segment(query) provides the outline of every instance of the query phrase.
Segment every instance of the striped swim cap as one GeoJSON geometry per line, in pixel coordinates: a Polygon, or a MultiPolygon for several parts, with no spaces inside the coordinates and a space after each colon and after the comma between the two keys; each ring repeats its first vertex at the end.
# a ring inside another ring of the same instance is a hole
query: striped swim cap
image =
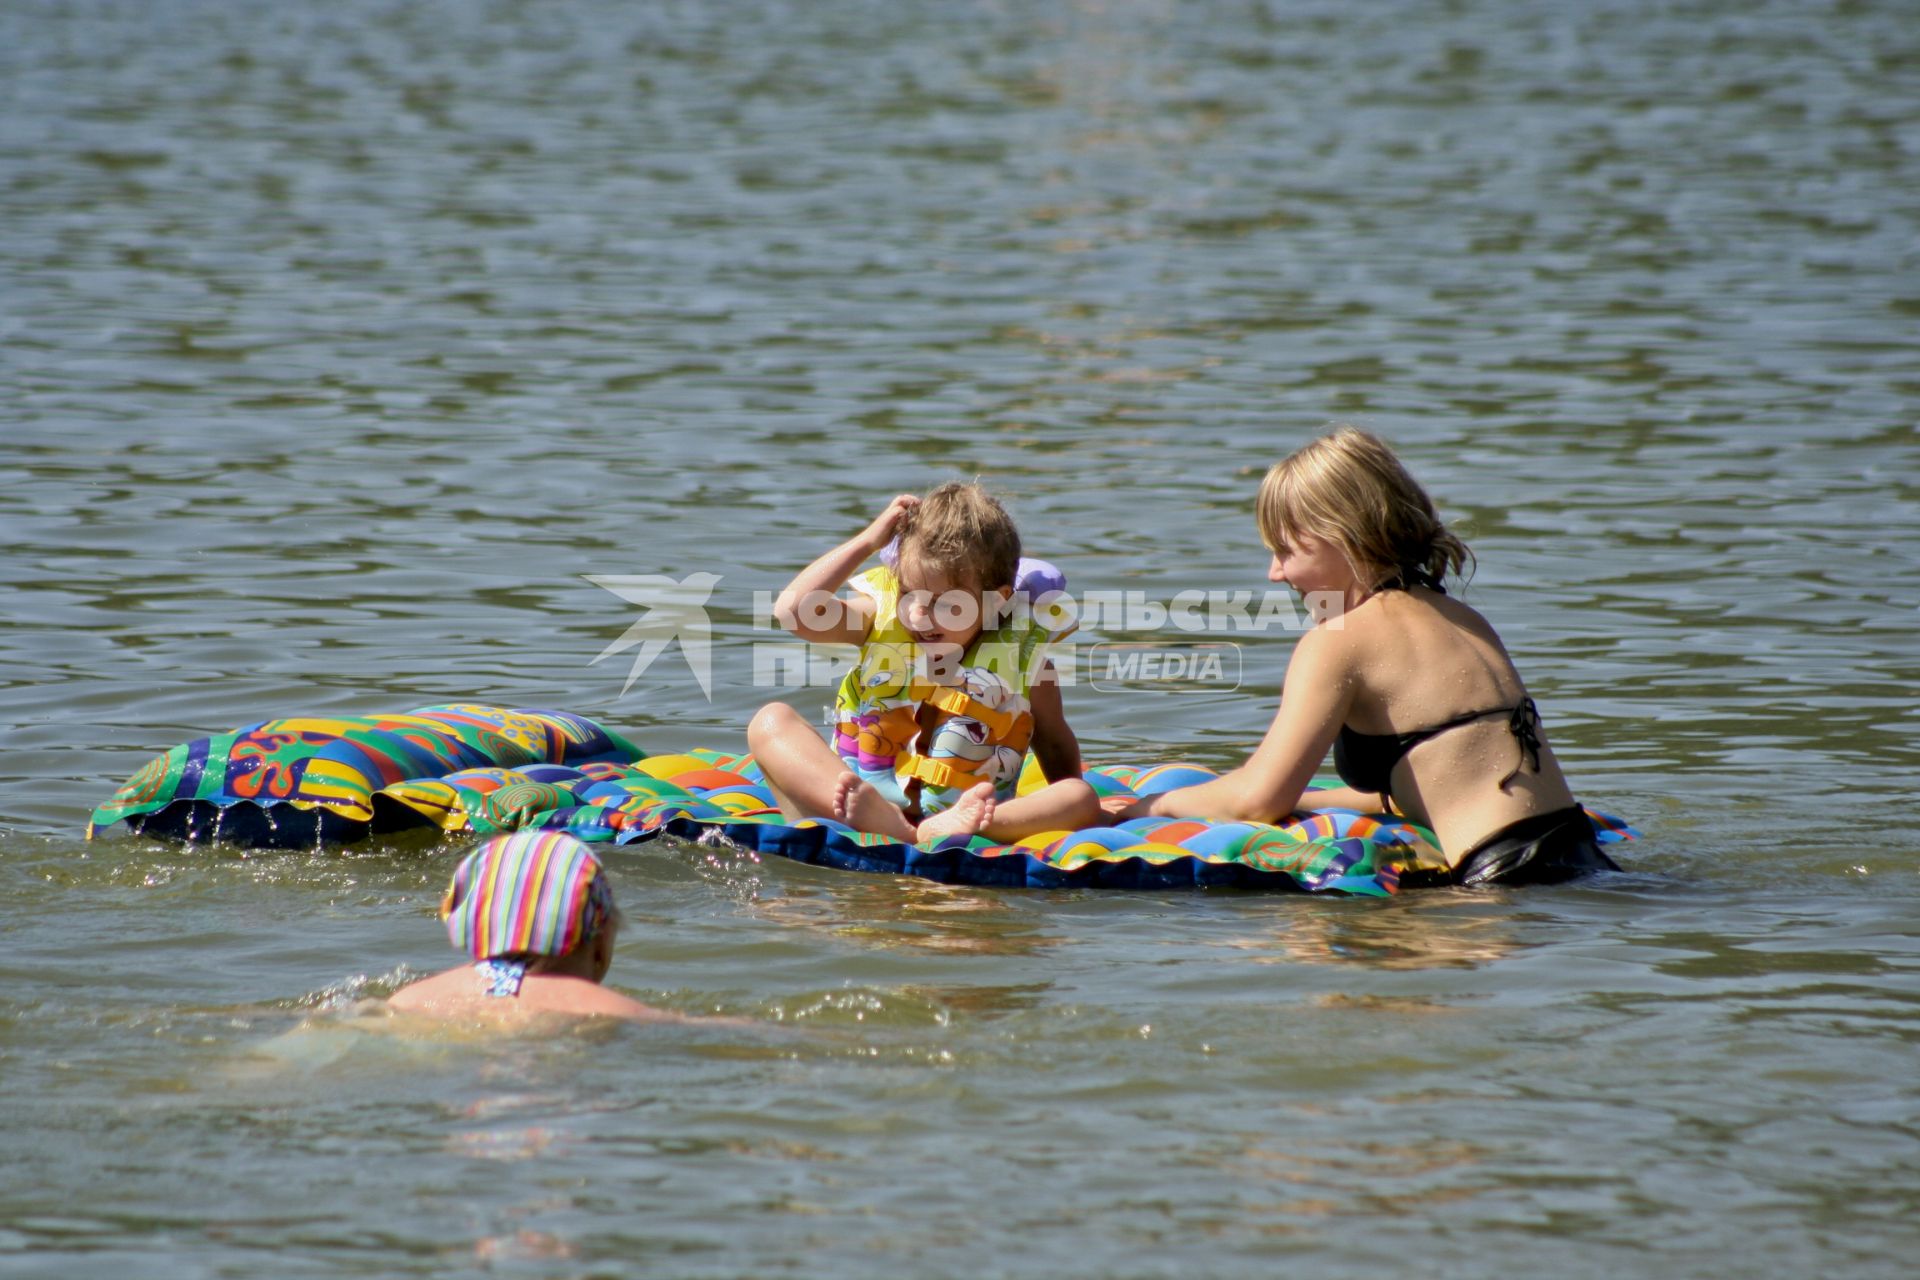
{"type": "Polygon", "coordinates": [[[492,838],[468,855],[456,869],[440,911],[453,945],[479,959],[522,954],[560,957],[597,932],[614,911],[612,890],[598,860],[583,842],[563,832],[523,831],[492,838]]]}

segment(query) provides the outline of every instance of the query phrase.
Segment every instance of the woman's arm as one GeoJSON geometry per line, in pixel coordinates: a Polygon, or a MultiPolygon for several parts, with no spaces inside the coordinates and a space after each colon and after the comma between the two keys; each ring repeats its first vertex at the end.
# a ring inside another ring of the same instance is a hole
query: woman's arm
{"type": "Polygon", "coordinates": [[[1050,659],[1042,663],[1037,679],[1029,686],[1028,694],[1034,721],[1031,749],[1049,783],[1082,777],[1083,763],[1076,736],[1066,721],[1058,677],[1050,659]]]}
{"type": "Polygon", "coordinates": [[[860,533],[819,557],[796,575],[774,603],[774,617],[788,632],[809,643],[837,643],[857,645],[864,643],[874,621],[872,603],[864,599],[844,599],[835,595],[862,563],[885,547],[909,512],[921,501],[915,495],[899,495],[860,533]]]}
{"type": "Polygon", "coordinates": [[[1207,783],[1162,793],[1128,814],[1238,821],[1274,821],[1294,813],[1312,773],[1319,767],[1349,711],[1353,698],[1347,635],[1315,627],[1300,639],[1289,664],[1280,708],[1264,739],[1245,765],[1207,783]]]}
{"type": "Polygon", "coordinates": [[[1361,791],[1343,786],[1304,791],[1299,803],[1299,812],[1329,809],[1349,809],[1365,814],[1391,813],[1390,798],[1386,793],[1361,791]]]}

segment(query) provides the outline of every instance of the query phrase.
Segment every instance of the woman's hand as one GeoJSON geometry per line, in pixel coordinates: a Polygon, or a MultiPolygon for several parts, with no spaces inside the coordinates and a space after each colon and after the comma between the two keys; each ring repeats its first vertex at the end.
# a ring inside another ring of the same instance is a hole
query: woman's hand
{"type": "Polygon", "coordinates": [[[895,497],[861,534],[861,542],[872,553],[877,553],[883,549],[893,540],[900,528],[921,501],[919,496],[911,494],[902,494],[895,497]]]}
{"type": "Polygon", "coordinates": [[[1110,823],[1115,824],[1135,818],[1151,816],[1152,797],[1140,797],[1129,794],[1118,794],[1101,797],[1100,805],[1108,816],[1110,823]]]}

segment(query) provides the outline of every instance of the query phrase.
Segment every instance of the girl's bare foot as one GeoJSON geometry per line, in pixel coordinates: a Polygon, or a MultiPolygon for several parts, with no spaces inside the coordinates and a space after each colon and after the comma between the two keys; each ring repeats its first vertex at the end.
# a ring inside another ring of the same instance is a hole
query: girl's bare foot
{"type": "Polygon", "coordinates": [[[972,836],[979,833],[992,821],[996,800],[992,784],[984,781],[975,785],[950,807],[922,821],[915,830],[915,843],[926,844],[947,836],[958,835],[972,836]]]}
{"type": "Polygon", "coordinates": [[[836,779],[832,804],[832,812],[835,819],[851,825],[854,808],[863,788],[869,786],[850,771],[844,771],[836,779]]]}

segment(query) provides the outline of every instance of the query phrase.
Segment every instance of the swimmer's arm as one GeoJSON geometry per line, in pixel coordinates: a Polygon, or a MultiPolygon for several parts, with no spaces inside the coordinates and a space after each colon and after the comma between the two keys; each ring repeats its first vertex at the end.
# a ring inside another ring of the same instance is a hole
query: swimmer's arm
{"type": "Polygon", "coordinates": [[[1034,724],[1031,748],[1047,780],[1053,782],[1081,778],[1083,771],[1083,763],[1076,736],[1067,722],[1058,676],[1051,659],[1042,664],[1038,677],[1028,689],[1034,724]]]}
{"type": "Polygon", "coordinates": [[[832,643],[856,645],[864,643],[874,622],[875,603],[867,597],[842,598],[835,594],[864,562],[884,548],[919,499],[913,495],[899,495],[862,532],[829,551],[801,570],[776,599],[773,612],[776,621],[793,635],[810,643],[832,643]]]}
{"type": "Polygon", "coordinates": [[[1296,812],[1310,777],[1324,758],[1352,703],[1352,688],[1340,635],[1316,629],[1305,634],[1296,646],[1285,681],[1281,706],[1263,741],[1246,764],[1208,783],[1167,792],[1152,798],[1143,812],[1157,816],[1272,822],[1296,812]]]}

